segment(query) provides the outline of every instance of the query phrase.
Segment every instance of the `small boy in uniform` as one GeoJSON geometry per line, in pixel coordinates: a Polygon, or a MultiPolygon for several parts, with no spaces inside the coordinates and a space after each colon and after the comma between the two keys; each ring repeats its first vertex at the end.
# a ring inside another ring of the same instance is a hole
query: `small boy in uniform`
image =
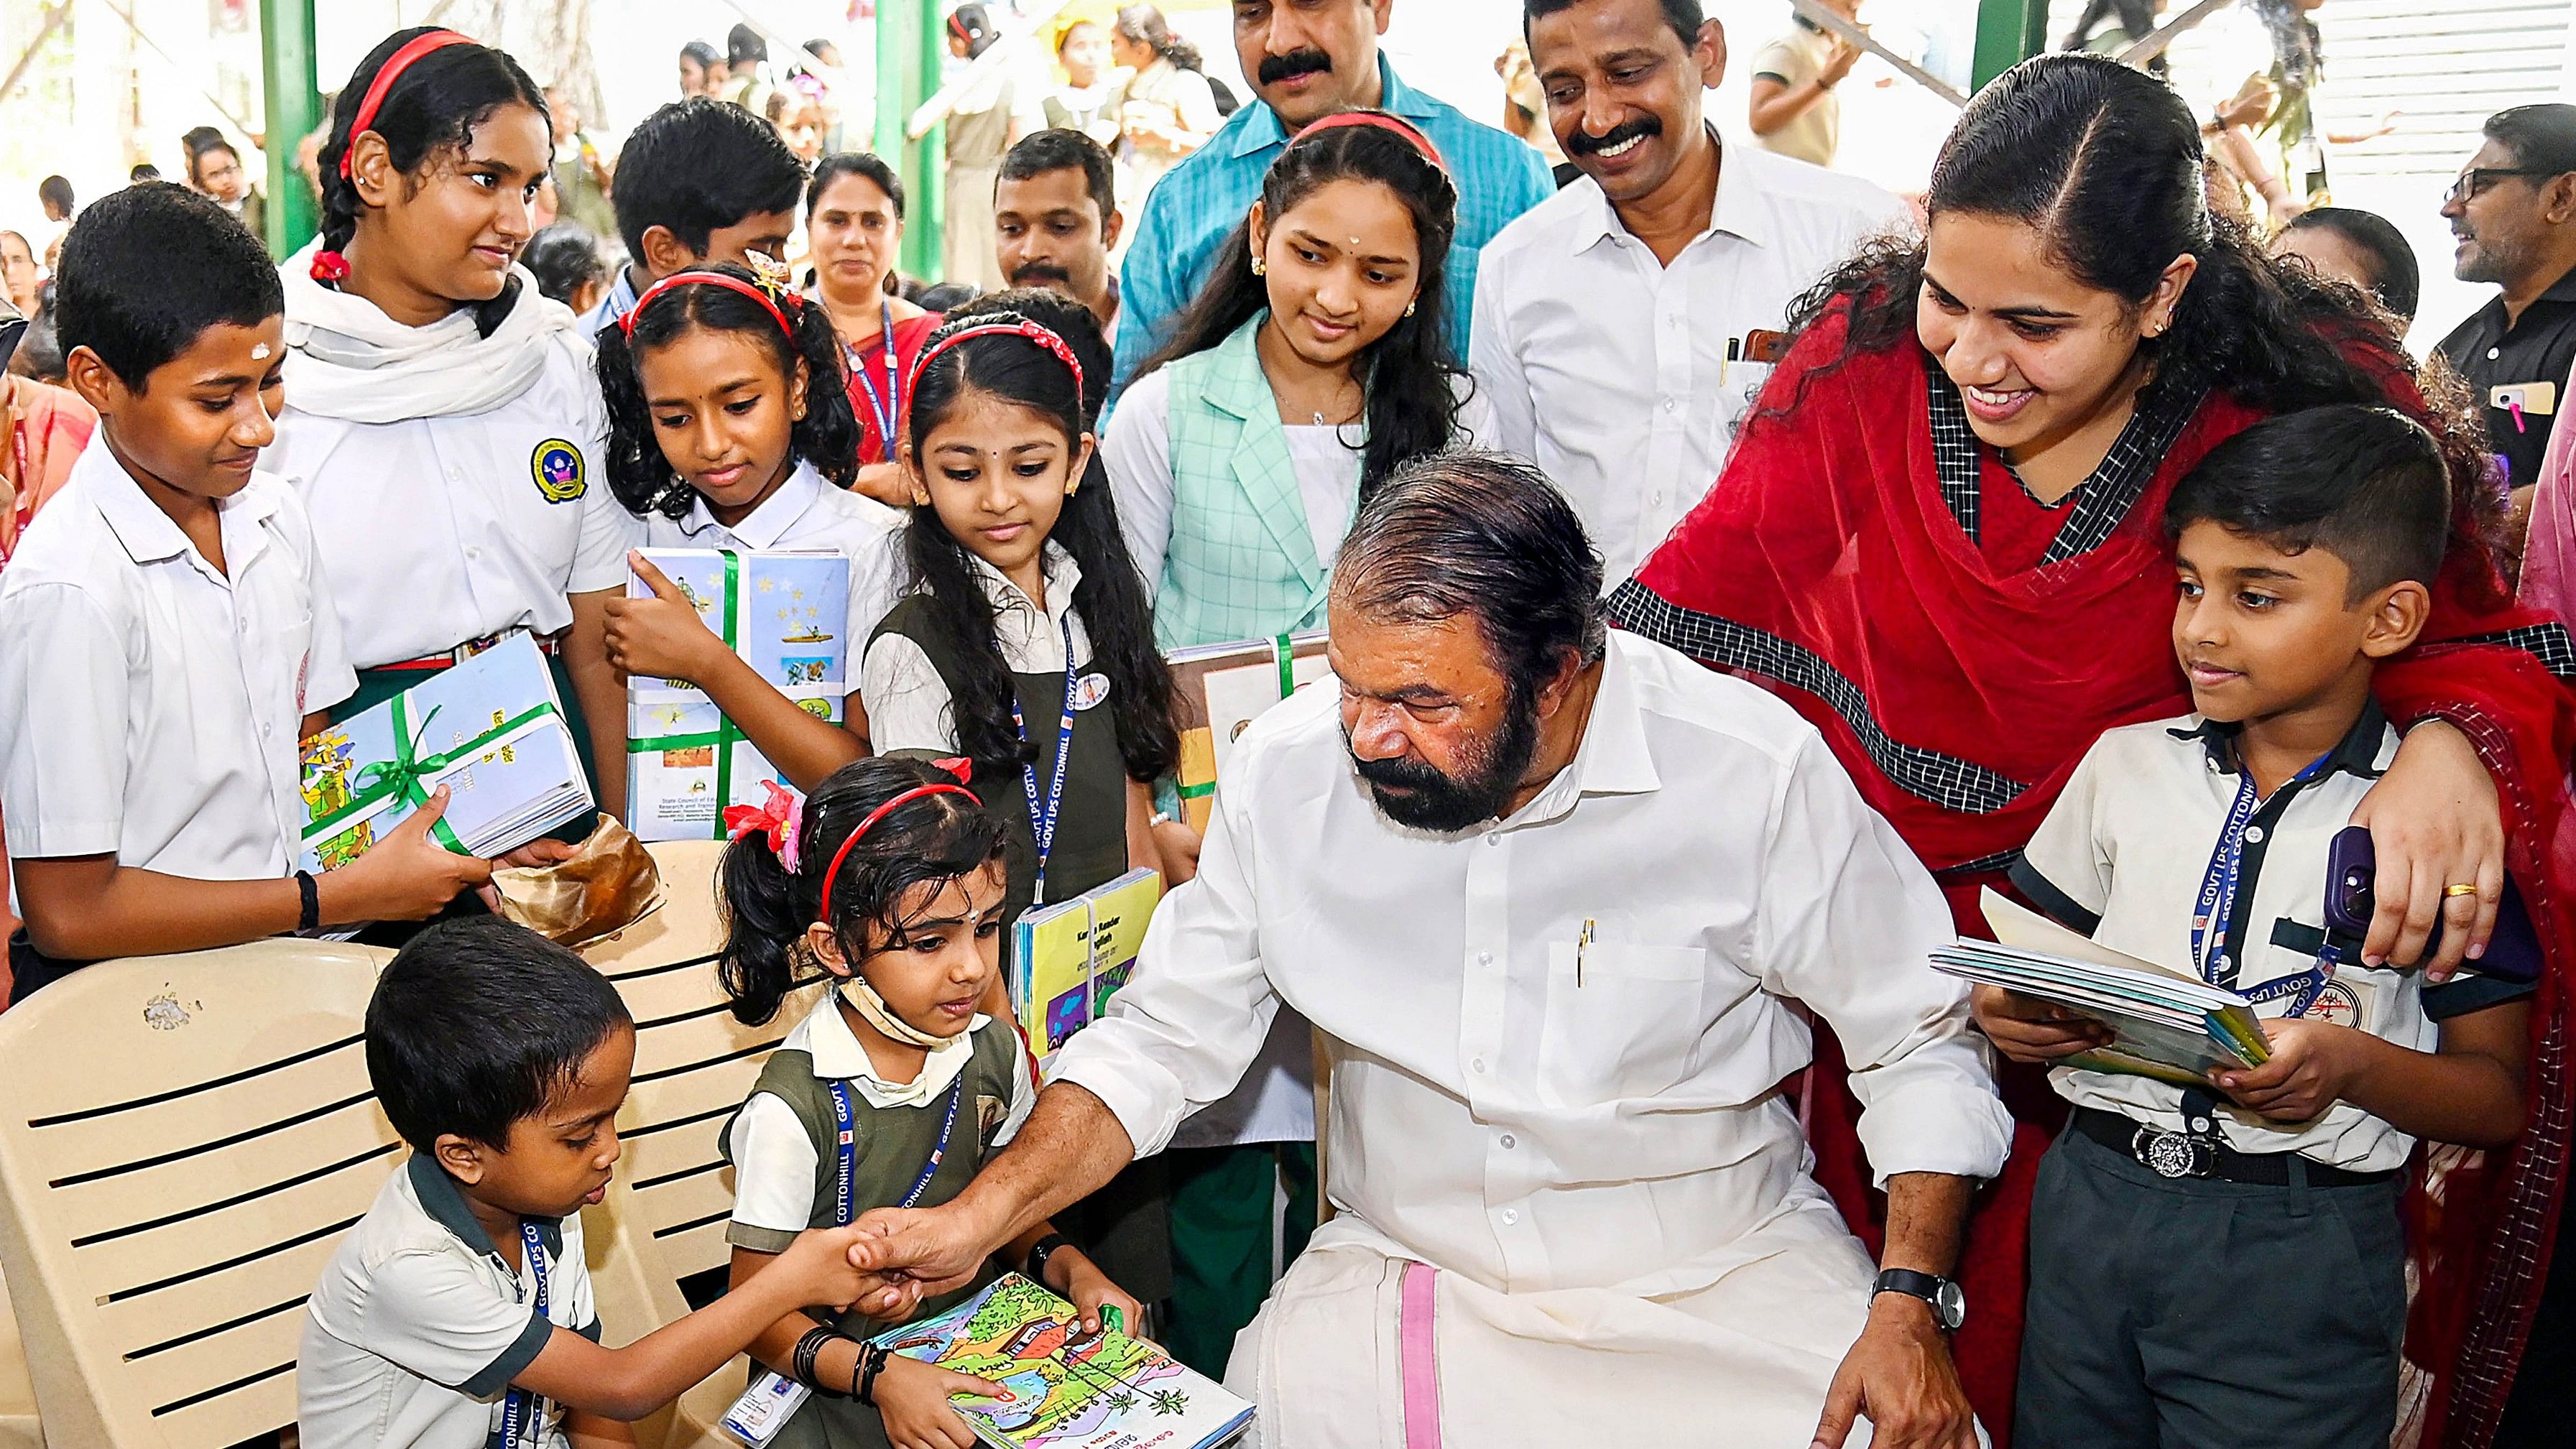
{"type": "MultiPolygon", "coordinates": [[[[2275,417],[2226,441],[2175,487],[2164,520],[2176,543],[2179,594],[2172,634],[2197,713],[2108,731],[2082,761],[2012,875],[2034,905],[2106,946],[2192,974],[2253,1000],[2271,1051],[2261,1067],[2216,1070],[2202,1087],[2060,1067],[2051,1076],[2074,1112],[2042,1165],[2032,1207],[2028,1306],[2015,1419],[2018,1442],[2042,1445],[2386,1445],[2395,1420],[2407,1291],[2399,1198],[2416,1138],[2499,1147],[2520,1131],[2529,987],[2467,974],[2437,985],[2359,955],[2326,921],[2330,844],[2395,753],[2399,739],[2370,693],[2375,663],[2408,648],[2424,625],[2450,519],[2446,469],[2430,433],[2389,409],[2338,405],[2275,417]]],[[[1979,987],[1974,1006],[1981,1028],[2015,1060],[2050,1062],[2109,1040],[2101,1023],[2003,990],[1979,987]]]]}
{"type": "Polygon", "coordinates": [[[629,258],[600,303],[580,318],[582,332],[591,337],[623,317],[655,281],[690,268],[728,262],[745,265],[751,252],[785,261],[806,177],[805,167],[768,122],[736,105],[703,97],[667,104],[646,117],[624,140],[616,165],[612,200],[619,234],[629,258]]]}
{"type": "Polygon", "coordinates": [[[100,414],[99,430],[0,577],[0,801],[23,929],[9,943],[16,1000],[91,959],[217,947],[316,926],[426,917],[489,877],[489,863],[447,853],[427,833],[445,804],[445,790],[354,864],[317,876],[296,869],[305,810],[298,786],[298,744],[354,686],[307,513],[283,481],[256,466],[274,436],[284,347],[280,276],[256,239],[216,202],[174,185],[151,182],[101,197],[66,238],[56,310],[73,388],[100,414]]]}
{"type": "Polygon", "coordinates": [[[614,987],[575,954],[525,929],[489,916],[445,922],[420,934],[389,963],[368,1006],[365,1049],[371,1078],[390,1122],[415,1151],[340,1245],[309,1302],[298,1359],[299,1429],[304,1449],[582,1449],[633,1442],[619,1422],[646,1416],[714,1372],[783,1315],[814,1304],[845,1305],[878,1281],[848,1263],[856,1229],[809,1232],[721,1300],[619,1349],[603,1349],[584,1256],[580,1208],[602,1201],[621,1147],[614,1119],[627,1094],[636,1046],[634,1025],[614,987]]]}

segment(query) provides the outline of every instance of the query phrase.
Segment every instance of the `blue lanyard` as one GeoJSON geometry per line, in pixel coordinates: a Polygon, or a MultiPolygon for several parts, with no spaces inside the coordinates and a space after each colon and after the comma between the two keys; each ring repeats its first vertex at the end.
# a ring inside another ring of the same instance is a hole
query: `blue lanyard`
{"type": "MultiPolygon", "coordinates": [[[[1052,781],[1041,809],[1034,758],[1024,763],[1024,788],[1037,851],[1036,877],[1032,904],[1046,904],[1045,875],[1057,824],[1075,720],[1077,679],[1071,635],[1071,616],[1069,612],[1061,620],[1065,649],[1065,690],[1052,781]]],[[[1012,708],[1015,729],[1023,746],[1030,742],[1015,689],[1012,708]]]]}
{"type": "MultiPolygon", "coordinates": [[[[2203,980],[2231,991],[2241,962],[2242,945],[2227,938],[2240,882],[2245,834],[2258,805],[2254,776],[2240,765],[2239,786],[2199,889],[2190,934],[2191,957],[2203,980]]],[[[2312,1004],[2327,980],[2328,970],[2320,965],[2297,975],[2280,978],[2240,992],[2256,1004],[2290,998],[2287,1016],[2300,1016],[2312,1004]]],[[[2282,789],[2293,789],[2319,778],[2332,757],[2329,752],[2298,772],[2282,789]]]]}
{"type": "MultiPolygon", "coordinates": [[[[855,1141],[855,1115],[846,1083],[835,1079],[827,1084],[832,1102],[837,1132],[835,1226],[844,1226],[852,1222],[856,1154],[855,1141]]],[[[902,1208],[913,1207],[927,1188],[939,1167],[951,1138],[965,1082],[966,1071],[962,1068],[950,1091],[938,1140],[911,1188],[895,1206],[902,1208]]]]}
{"type": "MultiPolygon", "coordinates": [[[[541,1440],[543,1423],[542,1398],[525,1389],[513,1388],[505,1395],[501,1428],[493,1442],[500,1449],[519,1449],[523,1431],[534,1430],[528,1435],[531,1444],[541,1440]]],[[[543,1243],[537,1227],[523,1218],[521,1229],[526,1260],[535,1280],[534,1306],[537,1318],[543,1321],[549,1317],[548,1277],[543,1243]]]]}
{"type": "Polygon", "coordinates": [[[883,461],[893,461],[896,455],[896,434],[902,402],[897,351],[889,302],[882,305],[881,340],[886,391],[881,396],[869,376],[857,349],[850,349],[851,372],[867,398],[873,415],[878,424],[883,461]]]}

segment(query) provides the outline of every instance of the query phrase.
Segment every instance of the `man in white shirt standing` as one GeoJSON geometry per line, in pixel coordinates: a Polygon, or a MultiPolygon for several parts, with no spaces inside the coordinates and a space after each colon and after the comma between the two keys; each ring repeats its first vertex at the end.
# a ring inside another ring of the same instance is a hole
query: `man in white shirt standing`
{"type": "Polygon", "coordinates": [[[936,1210],[880,1213],[853,1257],[936,1290],[1019,1230],[1165,1144],[1184,1117],[1230,1092],[1284,1003],[1320,1029],[1331,1077],[1327,1190],[1336,1210],[1235,1345],[1228,1382],[1260,1404],[1260,1441],[1276,1446],[1560,1446],[1630,1423],[1648,1437],[1749,1446],[1841,1445],[1865,1416],[1881,1449],[1966,1449],[1977,1438],[1944,1338],[1965,1312],[1950,1272],[1971,1188],[2003,1164],[2010,1129],[1957,985],[1925,964],[1952,929],[1938,890],[1893,830],[1865,806],[1820,736],[1774,698],[1635,635],[1603,633],[1599,563],[1567,501],[1537,469],[1493,453],[1447,453],[1402,469],[1365,505],[1341,552],[1329,605],[1338,688],[1308,687],[1255,722],[1228,765],[1197,878],[1166,899],[1113,1012],[1067,1045],[1022,1134],[955,1201],[936,1210]],[[1779,1085],[1810,1060],[1811,1031],[1793,999],[1829,1021],[1855,1064],[1861,1135],[1890,1200],[1882,1275],[1804,1169],[1806,1144],[1779,1085]]]}
{"type": "Polygon", "coordinates": [[[1719,85],[1727,59],[1722,26],[1702,16],[1700,0],[1524,0],[1525,32],[1558,144],[1584,176],[1515,221],[1486,246],[1475,289],[1471,366],[1497,412],[1499,447],[1535,460],[1570,496],[1604,558],[1606,584],[1622,583],[1714,481],[1793,301],[1871,235],[1898,223],[1901,204],[1878,186],[1751,147],[1723,148],[1703,114],[1703,90],[1719,85]]]}

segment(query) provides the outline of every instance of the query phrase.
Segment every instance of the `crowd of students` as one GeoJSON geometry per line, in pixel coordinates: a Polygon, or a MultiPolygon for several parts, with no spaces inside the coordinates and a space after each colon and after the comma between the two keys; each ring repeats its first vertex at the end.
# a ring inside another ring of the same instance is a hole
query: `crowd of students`
{"type": "MultiPolygon", "coordinates": [[[[2568,1141],[2562,819],[2576,658],[2556,617],[2517,609],[2498,565],[2503,489],[2456,385],[2399,347],[2414,263],[2364,216],[2311,209],[2272,246],[2209,206],[2200,123],[2149,74],[2089,56],[2030,61],[1969,106],[1911,223],[1891,197],[1793,161],[1726,150],[1699,111],[1725,42],[1694,0],[1524,0],[1530,66],[1571,186],[1529,145],[1407,87],[1375,46],[1390,0],[1236,6],[1250,104],[1216,128],[1181,47],[1146,6],[1060,36],[1071,88],[987,161],[950,159],[948,237],[998,289],[922,299],[896,275],[907,191],[877,156],[799,153],[707,49],[607,165],[509,54],[435,27],[388,35],[346,79],[319,151],[321,236],[279,269],[221,137],[190,138],[191,188],[143,183],[93,201],[64,236],[50,310],[78,411],[0,397],[18,452],[0,542],[0,805],[13,881],[12,1002],[93,961],[361,926],[403,942],[368,1015],[368,1067],[412,1158],[340,1248],[310,1305],[298,1380],[306,1445],[602,1444],[742,1351],[823,1391],[776,1443],[970,1446],[949,1396],[996,1388],[871,1349],[848,1223],[860,1210],[951,1200],[1029,1116],[1038,1085],[1002,989],[1001,941],[1019,913],[1150,865],[1181,886],[1202,844],[1171,806],[1180,746],[1168,650],[1322,628],[1345,536],[1414,464],[1497,449],[1537,463],[1606,564],[1601,614],[1633,634],[1778,691],[1978,933],[1980,889],[2001,886],[2079,931],[2264,1001],[2272,1062],[2192,1089],[2063,1068],[1977,1218],[1953,1274],[1982,1311],[1955,1340],[1959,1379],[1991,1430],[2030,1443],[2384,1443],[2401,1420],[2428,1442],[2542,1442],[2564,1383],[2512,1368],[2576,1351],[2575,1304],[2546,1269],[2568,1141]],[[724,1133],[736,1180],[730,1293],[616,1351],[599,1347],[578,1233],[614,1168],[634,1023],[578,957],[483,913],[491,871],[565,859],[556,839],[478,861],[434,839],[443,795],[341,868],[301,871],[298,741],[514,634],[545,652],[601,810],[624,808],[629,676],[699,685],[790,786],[725,851],[723,984],[738,1017],[769,1021],[813,968],[833,978],[724,1133]],[[825,550],[848,559],[852,694],[836,723],[761,678],[637,549],[825,550]],[[594,168],[626,260],[536,235],[535,199],[594,168]],[[2378,848],[2378,903],[2358,930],[2320,920],[2330,843],[2349,822],[2378,848]],[[2498,932],[2538,941],[2538,979],[2475,970],[2498,932]],[[1103,92],[1099,40],[1137,79],[1103,92]]],[[[1271,1284],[1274,1193],[1295,1255],[1315,1191],[1308,1027],[1284,1009],[1234,1095],[999,1255],[1098,1316],[1115,1307],[1215,1374],[1271,1284]]],[[[1819,1180],[1857,1224],[1875,1212],[1829,1034],[1803,1105],[1819,1180]]],[[[2101,1043],[2099,1025],[1984,987],[1974,1019],[2005,1058],[2043,1065],[2101,1043]]],[[[991,23],[966,5],[951,40],[976,52],[991,23]]]]}

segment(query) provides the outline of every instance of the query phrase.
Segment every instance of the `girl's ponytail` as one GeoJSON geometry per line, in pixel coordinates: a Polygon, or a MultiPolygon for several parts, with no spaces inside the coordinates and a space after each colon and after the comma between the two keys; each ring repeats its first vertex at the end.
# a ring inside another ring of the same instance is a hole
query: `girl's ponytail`
{"type": "Polygon", "coordinates": [[[756,1026],[771,1019],[796,982],[795,949],[811,919],[811,907],[797,878],[787,870],[766,835],[756,831],[736,837],[722,853],[717,883],[727,933],[717,972],[737,1020],[756,1026]]]}

